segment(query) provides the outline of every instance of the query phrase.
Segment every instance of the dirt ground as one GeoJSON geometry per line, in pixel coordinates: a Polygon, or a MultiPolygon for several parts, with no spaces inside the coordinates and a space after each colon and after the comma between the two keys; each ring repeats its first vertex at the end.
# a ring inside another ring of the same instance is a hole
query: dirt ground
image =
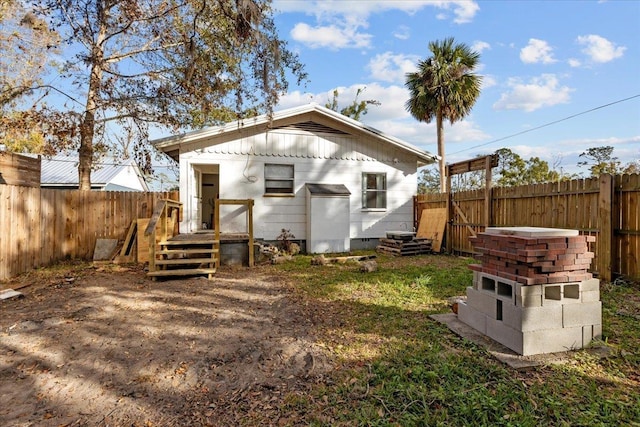
{"type": "Polygon", "coordinates": [[[306,310],[269,266],[247,269],[221,270],[211,282],[201,277],[151,282],[139,267],[87,266],[43,275],[28,275],[8,283],[0,284],[0,288],[21,288],[24,298],[0,301],[0,426],[100,426],[239,425],[251,420],[268,425],[285,425],[291,422],[278,414],[278,407],[286,398],[304,393],[332,370],[332,362],[323,347],[314,342],[314,324],[319,321],[310,310],[306,310]]]}

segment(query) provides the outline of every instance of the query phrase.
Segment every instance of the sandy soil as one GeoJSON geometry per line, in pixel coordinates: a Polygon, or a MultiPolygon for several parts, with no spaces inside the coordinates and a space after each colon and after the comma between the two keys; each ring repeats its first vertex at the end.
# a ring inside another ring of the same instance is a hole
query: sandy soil
{"type": "Polygon", "coordinates": [[[22,287],[25,298],[0,301],[0,426],[96,426],[239,425],[248,420],[261,420],[260,424],[283,425],[290,421],[281,419],[277,408],[286,398],[304,393],[331,370],[331,363],[324,348],[314,342],[313,329],[317,319],[297,301],[284,282],[267,266],[250,269],[221,270],[212,281],[201,278],[180,279],[152,282],[139,267],[83,267],[41,275],[29,275],[10,283],[0,284],[0,289],[22,287]]]}

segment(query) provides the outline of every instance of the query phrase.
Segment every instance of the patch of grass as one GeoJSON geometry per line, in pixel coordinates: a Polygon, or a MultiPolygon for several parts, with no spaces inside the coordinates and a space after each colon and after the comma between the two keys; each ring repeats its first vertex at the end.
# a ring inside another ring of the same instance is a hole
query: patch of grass
{"type": "Polygon", "coordinates": [[[429,319],[428,315],[449,310],[447,298],[465,294],[465,288],[471,284],[472,275],[467,265],[474,260],[445,256],[394,257],[378,256],[378,271],[371,273],[361,273],[355,264],[338,264],[320,267],[310,266],[310,257],[299,256],[293,263],[277,267],[287,272],[293,287],[311,310],[325,321],[318,332],[320,338],[334,353],[338,365],[333,379],[316,387],[306,399],[297,399],[282,409],[288,418],[316,426],[333,425],[399,426],[430,425],[493,425],[516,426],[563,425],[640,425],[640,360],[637,349],[640,345],[640,291],[634,284],[602,285],[604,332],[606,341],[614,347],[614,357],[598,359],[580,351],[565,365],[543,367],[524,372],[512,370],[494,359],[483,349],[453,334],[444,326],[429,319]]]}

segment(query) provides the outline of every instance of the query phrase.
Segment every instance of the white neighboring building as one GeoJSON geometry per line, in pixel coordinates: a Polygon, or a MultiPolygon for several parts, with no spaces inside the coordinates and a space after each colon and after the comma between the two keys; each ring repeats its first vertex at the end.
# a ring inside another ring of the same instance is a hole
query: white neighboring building
{"type": "MultiPolygon", "coordinates": [[[[148,192],[149,188],[140,169],[133,159],[119,160],[109,157],[105,157],[94,165],[91,175],[91,189],[105,191],[141,191],[148,192]]],[[[58,154],[49,158],[41,156],[41,188],[74,189],[79,188],[78,163],[79,159],[77,155],[58,154]]]]}
{"type": "MultiPolygon", "coordinates": [[[[335,222],[337,230],[345,230],[349,243],[342,251],[375,246],[388,230],[413,230],[413,198],[417,190],[417,168],[437,161],[436,156],[324,107],[311,104],[277,112],[269,119],[266,115],[153,141],[153,145],[180,163],[180,197],[184,209],[180,229],[182,233],[196,232],[213,224],[213,207],[216,196],[222,199],[254,199],[254,236],[259,239],[275,241],[283,229],[288,230],[299,240],[306,241],[312,230],[330,230],[335,222]],[[310,202],[309,197],[340,198],[343,202],[330,200],[310,202]],[[330,211],[308,212],[313,208],[330,211]],[[321,184],[310,189],[308,184],[321,184]]],[[[232,206],[221,206],[221,232],[243,232],[247,231],[245,211],[232,206]]],[[[322,252],[333,252],[341,248],[328,244],[322,252]]],[[[340,240],[331,235],[331,241],[340,240]]]]}

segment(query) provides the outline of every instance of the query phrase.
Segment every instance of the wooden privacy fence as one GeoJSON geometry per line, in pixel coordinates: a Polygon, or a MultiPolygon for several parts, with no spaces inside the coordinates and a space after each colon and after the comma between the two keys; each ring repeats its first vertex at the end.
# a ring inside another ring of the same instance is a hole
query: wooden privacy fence
{"type": "Polygon", "coordinates": [[[97,238],[123,240],[132,220],[139,218],[150,218],[155,201],[163,198],[178,199],[178,193],[111,192],[45,189],[34,187],[7,185],[0,185],[0,280],[9,278],[34,268],[50,265],[63,259],[91,259],[97,238]]]}
{"type": "Polygon", "coordinates": [[[472,254],[473,250],[468,238],[475,233],[483,231],[486,223],[492,226],[530,226],[575,229],[584,234],[596,236],[596,242],[591,249],[596,253],[591,270],[604,280],[611,280],[620,275],[640,279],[640,216],[638,212],[640,203],[640,174],[625,175],[602,175],[598,178],[581,179],[551,183],[512,187],[500,187],[489,189],[489,204],[485,203],[485,189],[444,194],[426,194],[416,196],[414,202],[414,218],[416,227],[425,209],[448,207],[447,240],[447,251],[454,253],[472,254]]]}

